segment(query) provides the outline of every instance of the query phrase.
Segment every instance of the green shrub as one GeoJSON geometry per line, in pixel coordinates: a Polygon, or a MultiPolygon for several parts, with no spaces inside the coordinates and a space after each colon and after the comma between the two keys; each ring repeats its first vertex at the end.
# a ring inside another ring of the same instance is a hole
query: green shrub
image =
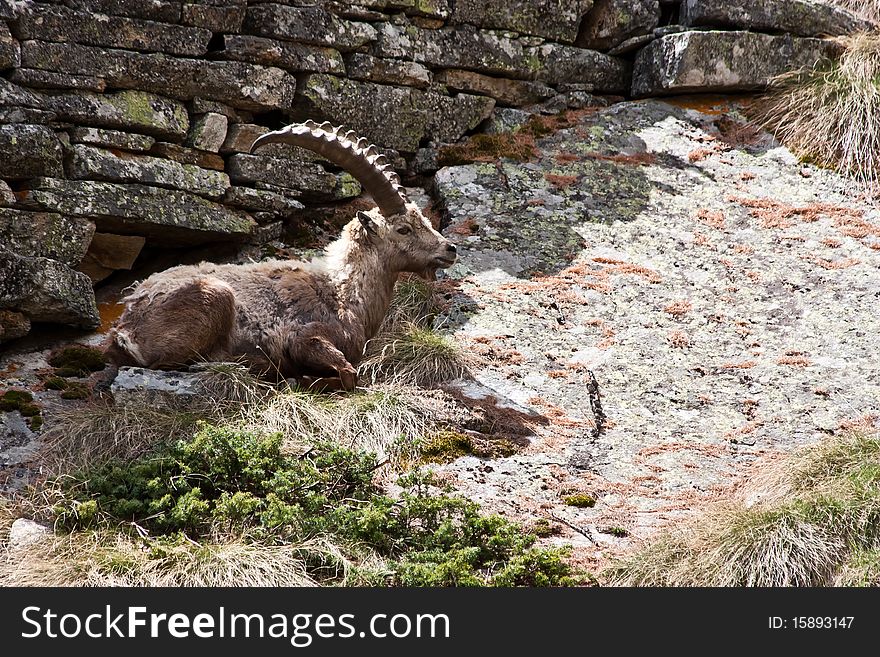
{"type": "MultiPolygon", "coordinates": [[[[182,442],[128,462],[114,461],[58,482],[64,494],[55,509],[57,524],[70,530],[105,527],[132,522],[152,533],[166,536],[181,533],[198,540],[212,539],[220,530],[264,543],[302,544],[326,536],[347,549],[353,558],[365,550],[386,560],[387,572],[363,575],[395,585],[418,586],[535,585],[568,585],[577,582],[561,551],[535,549],[535,536],[499,516],[482,516],[478,504],[437,491],[430,476],[417,473],[400,479],[403,491],[397,499],[385,495],[372,480],[377,464],[374,455],[319,442],[302,455],[283,452],[281,434],[261,435],[252,431],[202,424],[192,442],[182,442]]],[[[309,565],[316,579],[328,570],[326,562],[309,565]]]]}

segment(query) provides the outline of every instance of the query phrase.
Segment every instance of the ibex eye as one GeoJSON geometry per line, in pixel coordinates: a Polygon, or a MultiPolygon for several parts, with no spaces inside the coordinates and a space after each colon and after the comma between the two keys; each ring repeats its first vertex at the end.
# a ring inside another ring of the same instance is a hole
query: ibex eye
{"type": "Polygon", "coordinates": [[[397,232],[402,235],[406,235],[410,233],[411,232],[411,228],[407,226],[402,226],[398,228],[397,227],[397,232]]]}

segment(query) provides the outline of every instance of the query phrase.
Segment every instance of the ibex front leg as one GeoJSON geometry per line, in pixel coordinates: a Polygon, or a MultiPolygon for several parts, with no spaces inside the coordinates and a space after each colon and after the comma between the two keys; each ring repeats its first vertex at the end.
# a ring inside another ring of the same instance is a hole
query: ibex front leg
{"type": "Polygon", "coordinates": [[[357,384],[357,372],[342,352],[333,345],[327,338],[318,336],[307,338],[299,338],[290,347],[291,360],[300,365],[305,369],[320,372],[333,370],[337,372],[338,377],[323,377],[299,376],[299,381],[306,387],[313,390],[340,390],[350,391],[354,390],[357,384]]]}

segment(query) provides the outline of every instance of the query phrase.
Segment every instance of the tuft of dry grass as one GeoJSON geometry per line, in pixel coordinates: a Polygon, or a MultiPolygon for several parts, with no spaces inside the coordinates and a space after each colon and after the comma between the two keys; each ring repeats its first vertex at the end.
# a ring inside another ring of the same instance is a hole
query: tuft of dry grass
{"type": "Polygon", "coordinates": [[[751,107],[753,117],[774,133],[779,140],[801,157],[813,161],[822,166],[834,167],[850,175],[869,190],[877,191],[880,180],[880,84],[880,31],[837,38],[844,52],[837,61],[818,62],[815,67],[785,74],[775,79],[766,95],[751,107]]]}
{"type": "Polygon", "coordinates": [[[390,309],[377,336],[367,343],[363,359],[358,368],[359,375],[373,383],[384,382],[400,385],[435,386],[439,383],[464,376],[468,371],[472,358],[449,337],[441,333],[434,327],[436,315],[443,306],[432,285],[420,279],[414,277],[400,280],[397,284],[390,309]]]}
{"type": "Polygon", "coordinates": [[[880,23],[880,0],[823,0],[825,3],[843,8],[848,10],[863,18],[876,23],[880,23]]]}
{"type": "Polygon", "coordinates": [[[880,586],[880,549],[875,549],[856,550],[841,568],[835,576],[834,585],[841,587],[875,587],[880,586]]]}
{"type": "Polygon", "coordinates": [[[249,410],[240,421],[244,429],[269,434],[278,432],[283,435],[286,449],[301,452],[307,450],[314,443],[329,440],[351,449],[375,452],[380,461],[399,471],[418,457],[418,442],[421,437],[437,430],[451,416],[453,402],[441,393],[430,394],[425,391],[403,386],[386,384],[374,386],[369,391],[335,395],[323,395],[290,389],[275,396],[263,405],[249,410]]]}
{"type": "Polygon", "coordinates": [[[381,334],[368,343],[365,357],[359,367],[359,374],[374,383],[383,381],[390,383],[431,387],[443,382],[465,376],[469,370],[470,356],[448,337],[432,329],[410,324],[393,333],[381,334]]]}
{"type": "Polygon", "coordinates": [[[861,433],[852,433],[823,442],[812,448],[766,463],[733,500],[716,505],[696,520],[665,533],[609,568],[605,574],[610,584],[629,586],[826,586],[877,576],[876,546],[880,538],[880,437],[861,433]]]}
{"type": "Polygon", "coordinates": [[[77,586],[174,587],[253,586],[317,586],[308,573],[307,564],[321,563],[334,570],[335,579],[346,580],[350,565],[340,548],[321,536],[298,545],[268,544],[229,538],[213,543],[198,543],[185,539],[174,541],[138,536],[134,533],[112,530],[99,530],[59,535],[50,534],[41,541],[20,547],[7,547],[0,556],[0,586],[77,586]]]}
{"type": "Polygon", "coordinates": [[[85,406],[62,412],[48,430],[43,433],[40,454],[41,462],[50,473],[65,472],[95,466],[113,459],[130,459],[171,440],[190,434],[199,419],[204,419],[207,414],[184,410],[175,410],[144,405],[115,405],[99,400],[85,406]]]}

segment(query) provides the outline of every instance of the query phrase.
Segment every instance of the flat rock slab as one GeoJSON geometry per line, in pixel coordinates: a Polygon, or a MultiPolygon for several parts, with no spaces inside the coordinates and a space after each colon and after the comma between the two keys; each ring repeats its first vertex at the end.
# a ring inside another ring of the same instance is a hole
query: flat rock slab
{"type": "Polygon", "coordinates": [[[0,208],[0,244],[20,255],[49,258],[74,267],[81,262],[89,246],[95,231],[95,226],[89,220],[52,213],[31,212],[9,208],[0,208]]]}
{"type": "Polygon", "coordinates": [[[413,153],[424,138],[448,142],[456,141],[467,131],[474,128],[489,116],[495,104],[494,99],[466,94],[459,94],[454,98],[432,91],[355,81],[328,75],[310,75],[302,84],[302,98],[308,111],[324,117],[336,125],[348,126],[380,147],[413,153]]]}
{"type": "Polygon", "coordinates": [[[0,125],[0,177],[9,180],[17,180],[40,176],[57,176],[62,174],[62,149],[61,144],[54,131],[42,125],[19,124],[0,125]]]}
{"type": "Polygon", "coordinates": [[[829,3],[823,3],[812,0],[683,0],[681,7],[681,24],[690,26],[773,32],[784,32],[802,36],[840,36],[873,29],[874,25],[848,11],[829,3]]]}
{"type": "Polygon", "coordinates": [[[449,19],[451,23],[468,23],[496,29],[505,30],[544,37],[551,40],[566,43],[573,43],[578,34],[578,29],[583,18],[594,4],[593,0],[458,0],[452,4],[452,11],[449,19]]]}
{"type": "Polygon", "coordinates": [[[101,232],[141,235],[156,243],[178,245],[203,243],[225,239],[243,239],[250,234],[256,222],[247,214],[183,191],[159,188],[143,185],[41,178],[30,181],[28,190],[21,192],[23,201],[35,204],[47,210],[64,214],[91,218],[101,232]]]}
{"type": "Polygon", "coordinates": [[[376,38],[376,30],[369,24],[339,19],[317,3],[311,6],[295,7],[278,4],[260,4],[249,7],[244,22],[244,31],[258,36],[279,38],[302,43],[323,46],[330,46],[345,51],[354,49],[367,44],[376,38]]]}
{"type": "Polygon", "coordinates": [[[439,29],[426,29],[407,23],[395,24],[388,22],[380,25],[376,41],[371,47],[371,53],[378,57],[413,59],[431,68],[449,68],[470,70],[485,74],[525,80],[535,80],[549,84],[590,83],[598,93],[619,93],[628,88],[631,73],[628,61],[595,51],[500,31],[478,29],[468,24],[446,27],[439,29]]]}
{"type": "Polygon", "coordinates": [[[35,40],[22,42],[22,65],[30,68],[71,74],[101,77],[112,87],[145,91],[183,100],[191,100],[196,97],[218,101],[241,109],[262,111],[276,109],[292,111],[296,81],[293,76],[279,68],[265,67],[237,61],[213,61],[170,56],[158,53],[144,53],[74,44],[61,44],[35,40]]]}
{"type": "Polygon", "coordinates": [[[839,47],[833,42],[810,38],[799,38],[788,35],[774,36],[743,31],[729,32],[710,32],[692,31],[668,35],[654,41],[638,53],[634,66],[632,96],[637,97],[691,92],[708,93],[726,93],[753,90],[765,87],[774,76],[803,67],[811,67],[823,59],[839,55],[839,47]]]}
{"type": "Polygon", "coordinates": [[[81,126],[89,126],[145,133],[152,136],[165,139],[180,140],[185,136],[189,127],[188,113],[184,105],[178,101],[146,92],[130,90],[109,94],[100,94],[84,92],[60,94],[46,97],[43,102],[61,118],[81,126]]]}
{"type": "Polygon", "coordinates": [[[222,197],[230,185],[229,177],[224,173],[162,158],[109,150],[82,144],[75,144],[69,150],[68,176],[73,179],[87,179],[114,182],[127,182],[173,188],[217,200],[222,197]]]}
{"type": "Polygon", "coordinates": [[[150,370],[136,367],[121,367],[110,388],[115,404],[122,406],[133,405],[137,407],[184,408],[191,406],[204,399],[205,390],[200,376],[195,373],[150,370]]]}
{"type": "Polygon", "coordinates": [[[577,124],[538,141],[540,156],[531,161],[467,165],[439,171],[437,191],[450,223],[445,233],[459,246],[460,263],[448,270],[454,305],[443,320],[453,339],[484,361],[473,369],[477,382],[543,417],[529,446],[519,455],[487,461],[468,456],[441,467],[460,491],[496,511],[528,521],[537,517],[558,518],[563,534],[554,541],[579,546],[587,559],[599,559],[632,543],[607,531],[618,526],[640,538],[681,519],[736,483],[758,457],[812,443],[880,415],[880,365],[875,357],[880,321],[875,307],[880,288],[880,212],[864,204],[851,182],[830,171],[804,165],[766,134],[751,130],[735,106],[725,105],[706,113],[656,101],[622,103],[582,116],[577,124]],[[593,509],[568,506],[564,496],[580,491],[596,498],[593,509]],[[605,418],[600,423],[590,392],[590,373],[594,373],[605,418]]]}
{"type": "Polygon", "coordinates": [[[150,21],[72,10],[65,7],[29,4],[25,7],[14,24],[14,35],[20,40],[40,39],[57,42],[68,42],[150,52],[162,52],[173,55],[190,56],[200,56],[205,54],[212,34],[210,30],[193,27],[165,24],[150,21]]]}
{"type": "Polygon", "coordinates": [[[0,308],[18,311],[32,321],[59,323],[84,328],[96,328],[100,322],[91,282],[87,276],[57,261],[42,257],[27,257],[15,254],[0,246],[0,308]]]}

